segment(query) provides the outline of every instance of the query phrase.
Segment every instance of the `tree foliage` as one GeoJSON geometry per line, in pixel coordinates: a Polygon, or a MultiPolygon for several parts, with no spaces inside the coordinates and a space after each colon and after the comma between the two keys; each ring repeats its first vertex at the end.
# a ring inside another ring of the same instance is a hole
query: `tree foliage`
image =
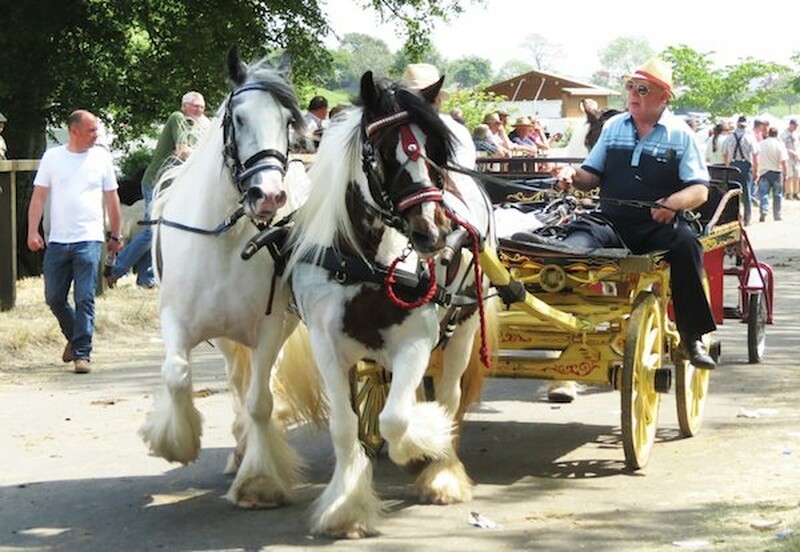
{"type": "Polygon", "coordinates": [[[656,52],[645,38],[632,36],[620,37],[612,41],[604,48],[598,52],[598,57],[603,70],[595,73],[591,79],[593,83],[613,89],[618,89],[623,75],[633,72],[637,67],[641,65],[648,59],[656,55],[656,52]]]}
{"type": "Polygon", "coordinates": [[[552,70],[554,61],[562,55],[563,49],[561,45],[551,42],[541,34],[532,34],[527,36],[521,46],[528,52],[531,62],[536,70],[546,71],[552,70]]]}
{"type": "MultiPolygon", "coordinates": [[[[6,71],[0,85],[0,105],[9,120],[6,135],[12,157],[39,157],[44,147],[44,128],[63,123],[71,110],[84,107],[113,123],[114,131],[123,138],[142,135],[179,107],[179,97],[190,88],[203,92],[209,106],[219,105],[227,92],[224,57],[229,47],[237,43],[243,59],[250,60],[288,50],[293,59],[292,75],[296,85],[321,84],[332,74],[332,58],[320,40],[331,32],[320,3],[303,0],[126,0],[26,0],[3,2],[4,29],[0,36],[0,62],[6,71]]],[[[428,49],[430,32],[435,22],[462,11],[457,2],[434,2],[430,0],[362,0],[362,6],[374,6],[383,18],[398,17],[398,31],[406,37],[408,51],[414,53],[428,49]]]]}
{"type": "Polygon", "coordinates": [[[492,69],[491,60],[475,56],[469,56],[457,59],[450,63],[446,70],[448,82],[454,84],[459,88],[468,88],[475,87],[482,84],[489,84],[492,77],[492,69]]]}
{"type": "Polygon", "coordinates": [[[679,92],[678,96],[672,103],[677,110],[682,108],[706,111],[714,115],[728,115],[736,113],[754,114],[760,109],[780,101],[781,97],[788,92],[791,72],[790,68],[776,63],[747,59],[737,64],[726,66],[720,69],[714,68],[710,59],[711,53],[700,53],[685,45],[668,47],[662,56],[673,65],[673,79],[679,92]]]}

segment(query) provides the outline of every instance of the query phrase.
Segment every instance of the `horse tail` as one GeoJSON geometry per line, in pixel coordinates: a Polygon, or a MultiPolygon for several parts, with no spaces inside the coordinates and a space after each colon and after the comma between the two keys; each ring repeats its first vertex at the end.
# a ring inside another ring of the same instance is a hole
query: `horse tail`
{"type": "Polygon", "coordinates": [[[276,399],[276,414],[285,424],[310,422],[320,426],[324,424],[328,417],[328,406],[323,392],[318,370],[313,358],[307,329],[304,324],[299,324],[286,341],[276,363],[272,379],[272,386],[276,399]]]}
{"type": "MultiPolygon", "coordinates": [[[[482,337],[479,327],[474,336],[472,351],[465,371],[461,380],[461,398],[455,419],[460,426],[469,407],[479,401],[482,393],[485,378],[490,375],[493,369],[493,365],[487,367],[482,364],[481,357],[482,337]]],[[[499,334],[500,328],[499,317],[500,303],[496,297],[484,303],[486,330],[486,344],[493,358],[497,351],[500,343],[499,334]]]]}

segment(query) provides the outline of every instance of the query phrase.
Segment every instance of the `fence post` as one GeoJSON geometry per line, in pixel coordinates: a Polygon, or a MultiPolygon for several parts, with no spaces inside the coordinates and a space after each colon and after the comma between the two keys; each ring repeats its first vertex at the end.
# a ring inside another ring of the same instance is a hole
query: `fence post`
{"type": "Polygon", "coordinates": [[[16,296],[17,264],[16,252],[17,248],[16,195],[16,173],[14,169],[14,162],[3,160],[0,164],[0,311],[7,311],[15,308],[16,296]]]}

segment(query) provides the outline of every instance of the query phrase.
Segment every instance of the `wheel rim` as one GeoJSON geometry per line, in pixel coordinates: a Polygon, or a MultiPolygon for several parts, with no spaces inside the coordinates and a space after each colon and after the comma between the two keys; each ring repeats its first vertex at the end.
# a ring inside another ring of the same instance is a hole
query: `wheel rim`
{"type": "Polygon", "coordinates": [[[353,408],[358,418],[358,427],[359,439],[370,457],[376,457],[385,443],[380,433],[379,416],[387,400],[389,381],[384,368],[371,362],[362,361],[354,368],[351,378],[351,399],[353,408]]]}
{"type": "Polygon", "coordinates": [[[655,438],[657,416],[660,403],[660,395],[655,391],[654,378],[656,371],[661,365],[663,350],[663,323],[658,301],[651,295],[647,295],[635,308],[629,321],[623,364],[622,405],[622,433],[627,467],[637,470],[646,464],[655,438]]]}
{"type": "Polygon", "coordinates": [[[678,418],[681,435],[688,437],[696,435],[702,426],[705,404],[708,393],[708,387],[710,376],[710,370],[698,369],[687,360],[680,360],[676,365],[676,395],[678,410],[678,418]]]}

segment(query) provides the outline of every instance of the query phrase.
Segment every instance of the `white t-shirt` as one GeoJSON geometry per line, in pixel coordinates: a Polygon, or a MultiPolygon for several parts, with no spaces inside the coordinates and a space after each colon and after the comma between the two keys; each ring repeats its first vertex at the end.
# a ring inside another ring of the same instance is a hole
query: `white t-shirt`
{"type": "Polygon", "coordinates": [[[450,130],[456,139],[454,145],[454,161],[459,165],[468,169],[474,170],[476,166],[476,149],[471,135],[468,129],[463,125],[454,120],[450,115],[440,113],[440,117],[450,130]]]}
{"type": "Polygon", "coordinates": [[[58,146],[45,152],[34,180],[34,185],[49,188],[49,231],[45,241],[55,243],[73,243],[87,241],[104,241],[103,192],[116,190],[118,187],[110,153],[102,147],[94,147],[84,153],[74,153],[69,151],[66,146],[58,146]]]}

